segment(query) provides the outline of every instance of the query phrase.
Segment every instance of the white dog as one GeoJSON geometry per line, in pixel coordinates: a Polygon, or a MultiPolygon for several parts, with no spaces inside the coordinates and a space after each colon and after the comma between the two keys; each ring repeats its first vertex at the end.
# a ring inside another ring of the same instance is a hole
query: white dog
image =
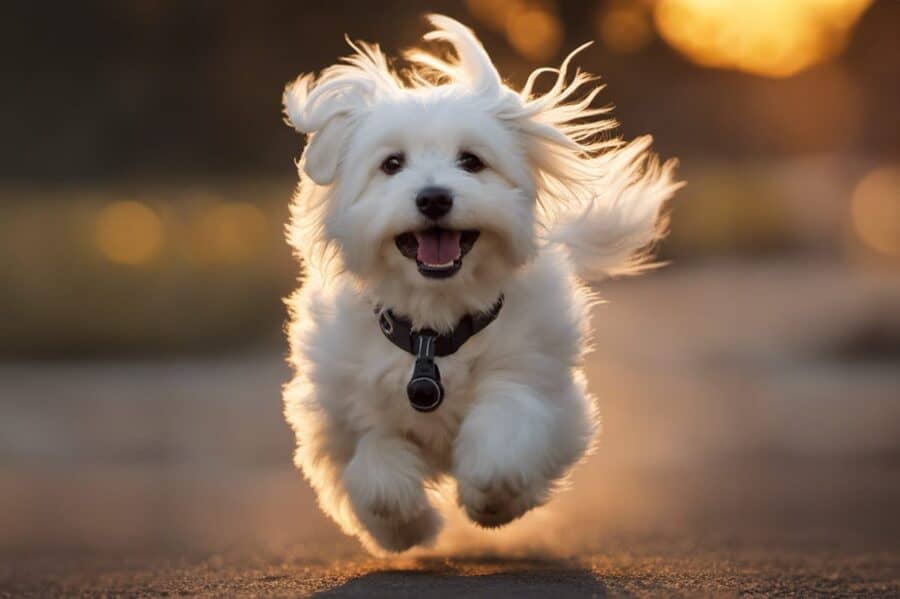
{"type": "Polygon", "coordinates": [[[589,322],[590,294],[580,282],[638,270],[645,263],[646,251],[662,233],[660,209],[676,188],[670,162],[661,167],[647,152],[649,136],[626,144],[605,135],[615,124],[590,105],[601,88],[581,71],[567,78],[570,56],[559,69],[536,70],[519,93],[505,85],[472,31],[448,17],[430,16],[434,29],[424,39],[452,43],[455,60],[419,51],[408,52],[409,70],[393,71],[377,46],[350,43],[356,53],[316,76],[305,74],[287,87],[284,100],[288,123],[310,138],[299,165],[300,182],[293,204],[288,238],[306,267],[302,288],[289,299],[291,360],[297,374],[284,390],[285,414],[298,439],[295,460],[318,495],[320,507],[349,534],[357,535],[371,551],[401,551],[433,540],[443,522],[425,489],[449,477],[455,480],[458,502],[471,520],[485,527],[500,527],[546,502],[591,445],[599,422],[581,370],[589,322]],[[540,95],[533,88],[542,73],[553,73],[552,86],[540,95]]]}

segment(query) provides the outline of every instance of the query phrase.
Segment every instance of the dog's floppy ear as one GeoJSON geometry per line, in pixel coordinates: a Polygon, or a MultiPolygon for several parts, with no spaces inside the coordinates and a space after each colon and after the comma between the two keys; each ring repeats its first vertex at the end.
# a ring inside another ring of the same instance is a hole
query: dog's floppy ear
{"type": "Polygon", "coordinates": [[[364,103],[364,98],[372,86],[362,78],[329,77],[327,72],[318,82],[312,74],[302,75],[286,87],[283,99],[286,122],[298,131],[309,136],[302,160],[303,167],[308,176],[318,185],[328,185],[334,181],[340,163],[350,128],[364,103]]]}

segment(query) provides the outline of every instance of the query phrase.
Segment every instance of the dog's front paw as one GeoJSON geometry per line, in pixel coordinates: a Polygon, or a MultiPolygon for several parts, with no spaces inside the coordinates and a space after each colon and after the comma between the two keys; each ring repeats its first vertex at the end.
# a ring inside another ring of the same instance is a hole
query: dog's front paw
{"type": "Polygon", "coordinates": [[[369,538],[365,539],[371,551],[378,552],[402,552],[416,546],[427,545],[431,543],[440,531],[443,522],[439,513],[432,507],[426,504],[425,508],[409,521],[399,521],[390,517],[386,518],[375,516],[371,514],[360,514],[360,519],[367,531],[369,538]]]}
{"type": "Polygon", "coordinates": [[[421,515],[429,506],[422,481],[387,467],[367,469],[358,464],[351,462],[344,474],[344,480],[347,491],[354,509],[361,518],[370,522],[372,517],[399,523],[411,522],[421,515]]]}
{"type": "Polygon", "coordinates": [[[518,474],[506,476],[496,475],[486,479],[470,479],[460,475],[457,479],[458,501],[472,521],[484,527],[493,528],[502,526],[520,517],[533,508],[546,503],[549,493],[549,484],[542,479],[527,481],[518,474]]]}
{"type": "Polygon", "coordinates": [[[440,515],[429,503],[421,482],[401,475],[388,469],[382,469],[378,472],[368,471],[364,474],[360,472],[350,472],[351,476],[344,475],[351,503],[358,519],[366,530],[372,542],[369,547],[374,551],[402,552],[418,545],[427,544],[433,540],[442,526],[440,515]]]}

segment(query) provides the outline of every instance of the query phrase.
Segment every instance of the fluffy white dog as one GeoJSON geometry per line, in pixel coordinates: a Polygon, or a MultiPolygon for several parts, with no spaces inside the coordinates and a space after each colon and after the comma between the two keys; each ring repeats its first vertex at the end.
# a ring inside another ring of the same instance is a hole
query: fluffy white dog
{"type": "Polygon", "coordinates": [[[283,100],[289,125],[310,136],[299,165],[300,182],[293,204],[288,238],[306,267],[302,288],[289,299],[291,360],[297,375],[284,389],[285,413],[298,438],[295,460],[318,495],[320,507],[349,534],[357,535],[370,550],[402,551],[433,540],[443,522],[425,490],[450,477],[455,483],[458,502],[471,520],[484,527],[500,527],[546,502],[591,445],[599,422],[581,370],[592,298],[581,282],[635,271],[645,264],[647,249],[662,235],[661,208],[676,188],[670,163],[661,166],[647,152],[649,136],[626,144],[606,134],[615,124],[591,104],[601,87],[581,71],[567,77],[571,54],[559,69],[536,70],[519,93],[505,85],[472,31],[448,17],[430,16],[434,28],[424,39],[451,43],[457,57],[450,59],[416,50],[407,53],[408,70],[394,71],[376,45],[351,44],[355,53],[317,76],[303,75],[287,87],[283,100]],[[548,91],[538,94],[533,87],[543,73],[553,76],[548,91]]]}

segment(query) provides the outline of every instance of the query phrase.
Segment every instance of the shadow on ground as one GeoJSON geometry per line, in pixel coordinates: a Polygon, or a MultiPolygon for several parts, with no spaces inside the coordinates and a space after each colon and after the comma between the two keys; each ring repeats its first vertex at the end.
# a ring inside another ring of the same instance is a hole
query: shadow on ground
{"type": "Polygon", "coordinates": [[[322,598],[367,597],[444,597],[477,596],[531,598],[560,596],[571,597],[607,597],[606,587],[591,571],[571,562],[544,560],[518,560],[487,558],[465,560],[454,559],[452,563],[437,559],[421,560],[417,562],[418,567],[405,567],[366,573],[313,596],[322,598]]]}

